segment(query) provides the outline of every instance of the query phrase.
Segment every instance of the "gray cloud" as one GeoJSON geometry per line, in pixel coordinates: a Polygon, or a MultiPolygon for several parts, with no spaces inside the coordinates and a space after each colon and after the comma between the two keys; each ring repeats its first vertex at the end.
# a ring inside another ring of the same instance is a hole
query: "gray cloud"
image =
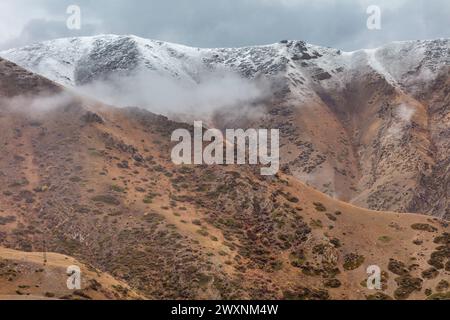
{"type": "Polygon", "coordinates": [[[448,0],[319,0],[313,1],[307,0],[165,0],[95,0],[37,0],[31,1],[17,0],[6,5],[0,5],[0,20],[5,21],[6,16],[16,16],[18,22],[7,25],[0,23],[0,36],[10,38],[0,39],[0,46],[4,48],[52,38],[103,33],[128,34],[203,47],[228,47],[263,44],[276,42],[282,39],[301,39],[311,43],[351,50],[366,47],[374,47],[393,40],[424,39],[450,37],[450,4],[448,0]],[[81,7],[84,24],[81,31],[74,32],[65,28],[66,9],[69,4],[77,4],[81,7]],[[382,30],[370,31],[366,28],[366,8],[371,4],[380,5],[382,12],[382,30]]]}
{"type": "Polygon", "coordinates": [[[234,116],[241,115],[249,110],[257,111],[257,105],[259,101],[263,101],[271,95],[270,85],[263,80],[249,81],[236,74],[227,72],[223,70],[206,72],[198,79],[198,83],[189,83],[158,75],[152,72],[143,71],[130,75],[115,75],[103,80],[94,82],[76,89],[83,94],[112,105],[123,107],[130,106],[138,106],[146,108],[151,111],[169,116],[182,114],[186,115],[211,117],[216,111],[239,106],[234,116]],[[247,108],[250,104],[252,108],[247,108]]]}
{"type": "Polygon", "coordinates": [[[80,36],[87,36],[99,33],[100,27],[94,24],[84,24],[82,30],[69,30],[66,26],[65,20],[56,20],[32,19],[25,25],[19,35],[12,39],[6,41],[0,44],[0,49],[6,49],[20,47],[32,43],[56,38],[80,36]]]}

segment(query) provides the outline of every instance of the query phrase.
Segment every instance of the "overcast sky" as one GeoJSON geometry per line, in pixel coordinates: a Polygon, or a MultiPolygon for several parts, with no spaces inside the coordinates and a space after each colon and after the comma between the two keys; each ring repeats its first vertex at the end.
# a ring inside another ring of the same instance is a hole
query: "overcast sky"
{"type": "Polygon", "coordinates": [[[445,0],[0,0],[0,49],[12,48],[39,41],[63,37],[106,33],[123,34],[133,34],[143,37],[202,47],[232,47],[273,43],[283,39],[305,40],[310,43],[350,50],[373,47],[395,40],[450,38],[450,0],[445,0]],[[66,27],[67,7],[74,4],[81,8],[82,18],[82,28],[78,31],[70,30],[66,27]],[[366,12],[369,5],[378,5],[381,10],[381,30],[368,30],[366,22],[369,16],[366,12]]]}

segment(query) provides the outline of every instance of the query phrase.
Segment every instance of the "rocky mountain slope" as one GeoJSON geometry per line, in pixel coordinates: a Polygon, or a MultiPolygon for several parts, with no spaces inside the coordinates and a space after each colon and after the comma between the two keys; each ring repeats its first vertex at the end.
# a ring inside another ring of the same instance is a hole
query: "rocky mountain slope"
{"type": "MultiPolygon", "coordinates": [[[[120,298],[139,296],[151,299],[387,299],[448,299],[450,267],[448,222],[421,215],[371,211],[336,200],[307,186],[292,176],[281,173],[273,177],[263,177],[255,166],[175,166],[170,159],[170,135],[175,128],[192,129],[189,125],[172,121],[139,108],[115,108],[79,96],[8,61],[0,61],[0,159],[0,246],[21,251],[18,256],[40,258],[44,243],[47,251],[70,256],[126,284],[112,287],[120,298]],[[382,271],[382,291],[366,289],[367,267],[376,264],[382,271]]],[[[13,269],[24,269],[8,251],[0,250],[1,282],[6,282],[13,269]]],[[[10,287],[0,286],[0,294],[10,296],[14,285],[22,293],[36,294],[30,287],[40,283],[35,276],[14,282],[10,287]]],[[[65,280],[58,272],[54,282],[65,280]]],[[[86,295],[101,299],[90,291],[86,295]]],[[[28,275],[38,266],[33,265],[28,275]]],[[[57,298],[66,293],[58,292],[57,298]]]]}
{"type": "MultiPolygon", "coordinates": [[[[108,81],[114,76],[125,77],[144,72],[172,79],[189,87],[201,86],[206,73],[232,72],[253,83],[268,82],[270,94],[255,99],[248,104],[258,106],[257,112],[234,112],[243,108],[239,103],[215,110],[215,117],[205,119],[213,126],[220,128],[251,127],[277,128],[281,130],[283,171],[335,198],[371,209],[425,213],[448,219],[450,215],[449,165],[449,88],[450,48],[448,39],[425,41],[396,42],[377,49],[348,52],[311,45],[300,41],[283,41],[277,44],[257,47],[222,49],[200,49],[128,36],[105,35],[85,38],[60,39],[4,52],[0,54],[26,68],[67,86],[78,88],[100,81],[120,92],[121,87],[108,81]]],[[[127,94],[137,95],[155,83],[148,82],[127,88],[127,94]]],[[[129,82],[139,83],[139,78],[129,82]]]]}

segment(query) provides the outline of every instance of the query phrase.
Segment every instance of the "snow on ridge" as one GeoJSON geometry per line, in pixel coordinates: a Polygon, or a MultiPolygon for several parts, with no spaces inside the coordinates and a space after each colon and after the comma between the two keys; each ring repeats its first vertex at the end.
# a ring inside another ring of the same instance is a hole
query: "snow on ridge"
{"type": "Polygon", "coordinates": [[[363,51],[367,56],[369,66],[374,70],[384,77],[386,81],[392,85],[392,86],[397,87],[398,85],[397,81],[385,68],[382,63],[378,60],[377,56],[378,52],[378,49],[367,49],[363,51]]]}
{"type": "MultiPolygon", "coordinates": [[[[47,41],[20,48],[0,52],[0,55],[32,71],[65,85],[75,86],[77,73],[81,67],[86,74],[90,67],[95,74],[98,68],[106,68],[113,65],[112,71],[130,68],[150,71],[176,78],[196,82],[204,71],[221,69],[234,71],[250,79],[262,74],[271,77],[282,75],[288,80],[289,86],[300,94],[311,81],[319,81],[321,85],[342,87],[353,70],[358,70],[367,66],[382,76],[392,85],[398,87],[403,83],[405,75],[418,68],[421,72],[417,77],[432,77],[433,72],[442,65],[449,65],[449,39],[392,42],[377,49],[366,49],[350,52],[309,44],[302,41],[288,40],[273,44],[235,48],[198,48],[172,43],[147,39],[132,35],[115,35],[110,34],[88,37],[66,38],[47,41]]],[[[87,74],[87,79],[94,76],[87,74]]]]}

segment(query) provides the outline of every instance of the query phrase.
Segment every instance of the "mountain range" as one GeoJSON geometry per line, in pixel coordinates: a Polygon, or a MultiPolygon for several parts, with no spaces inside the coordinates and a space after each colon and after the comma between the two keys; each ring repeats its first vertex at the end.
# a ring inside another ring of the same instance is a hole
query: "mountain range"
{"type": "Polygon", "coordinates": [[[285,41],[269,46],[229,49],[199,49],[127,36],[102,36],[56,40],[0,53],[0,135],[0,298],[10,296],[76,299],[448,299],[450,267],[449,210],[449,40],[394,42],[378,49],[347,52],[310,45],[300,41],[285,41]],[[193,131],[190,109],[211,128],[280,128],[282,170],[273,177],[260,176],[258,167],[247,165],[177,166],[170,160],[171,134],[178,127],[193,131]],[[168,110],[164,116],[150,111],[161,111],[151,98],[162,89],[161,84],[182,91],[191,108],[183,108],[183,101],[155,99],[168,110]],[[64,287],[66,266],[80,264],[85,281],[82,289],[74,292],[64,287]],[[380,267],[382,287],[379,291],[367,288],[367,267],[380,267]],[[128,105],[148,84],[150,93],[139,100],[143,105],[128,105]],[[210,98],[204,100],[197,98],[205,89],[210,98]],[[219,84],[226,94],[211,85],[210,80],[219,84]],[[160,81],[139,84],[140,79],[160,81]]]}
{"type": "Polygon", "coordinates": [[[448,219],[450,214],[449,164],[449,93],[450,43],[448,39],[421,41],[395,42],[376,49],[349,52],[307,44],[301,41],[284,41],[271,45],[242,48],[220,49],[202,49],[128,36],[103,35],[92,37],[54,40],[0,53],[5,58],[63,85],[79,89],[84,93],[114,105],[139,106],[186,122],[189,114],[206,121],[215,128],[258,127],[280,129],[282,137],[281,159],[284,171],[332,197],[369,209],[422,213],[448,219]],[[172,96],[181,96],[182,101],[166,100],[172,96]],[[185,94],[198,88],[196,95],[185,94]],[[205,101],[198,97],[209,96],[205,101]]]}

